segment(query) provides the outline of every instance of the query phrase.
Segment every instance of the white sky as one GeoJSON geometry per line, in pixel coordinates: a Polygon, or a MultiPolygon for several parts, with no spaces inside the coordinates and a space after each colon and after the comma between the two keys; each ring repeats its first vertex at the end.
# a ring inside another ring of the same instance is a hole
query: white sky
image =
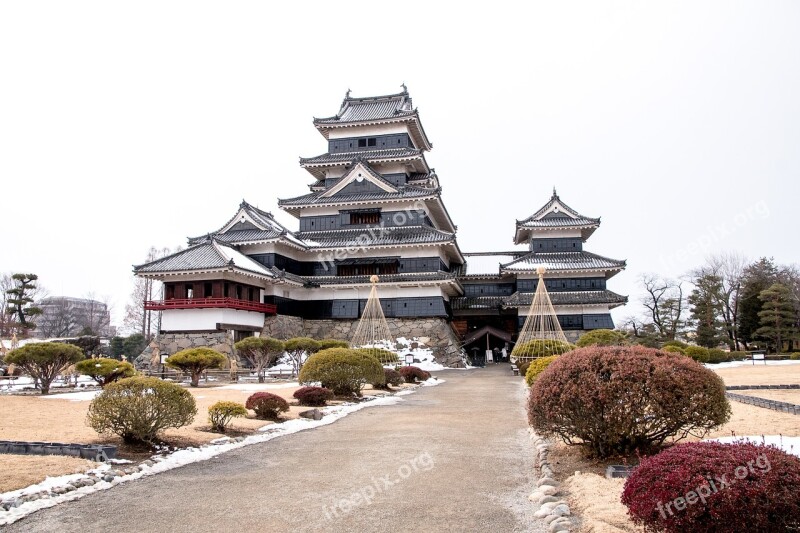
{"type": "MultiPolygon", "coordinates": [[[[677,277],[716,251],[735,250],[754,258],[767,254],[782,263],[800,262],[796,236],[800,147],[800,2],[493,2],[482,9],[467,9],[467,3],[401,2],[72,2],[3,2],[0,6],[0,247],[0,272],[35,271],[51,294],[111,296],[119,323],[132,285],[131,265],[142,261],[150,245],[176,247],[190,237],[215,230],[233,215],[242,197],[275,214],[294,230],[297,221],[277,209],[277,199],[305,194],[312,177],[298,166],[297,157],[325,153],[327,144],[312,126],[311,117],[335,115],[348,87],[358,96],[393,93],[406,82],[434,147],[427,160],[437,170],[463,251],[503,250],[511,247],[515,220],[525,218],[547,201],[555,185],[563,201],[584,214],[604,219],[585,249],[628,261],[628,270],[612,279],[610,289],[638,298],[637,276],[646,271],[677,277]]],[[[613,313],[617,319],[638,310],[635,303],[613,313]]]]}

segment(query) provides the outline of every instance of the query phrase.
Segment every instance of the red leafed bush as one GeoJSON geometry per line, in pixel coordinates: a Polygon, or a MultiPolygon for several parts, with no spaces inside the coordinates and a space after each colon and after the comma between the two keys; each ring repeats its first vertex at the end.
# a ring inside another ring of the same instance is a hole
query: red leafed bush
{"type": "Polygon", "coordinates": [[[334,395],[333,391],[323,387],[309,386],[301,388],[294,392],[293,397],[298,399],[300,405],[305,406],[312,406],[314,407],[325,406],[327,401],[333,399],[334,395]]]}
{"type": "Polygon", "coordinates": [[[407,383],[413,383],[417,380],[421,381],[425,381],[431,377],[430,373],[419,368],[414,366],[404,366],[399,369],[400,375],[404,378],[407,383]]]}
{"type": "Polygon", "coordinates": [[[667,439],[679,440],[690,434],[701,436],[730,419],[730,407],[725,395],[724,383],[714,372],[684,356],[639,346],[593,346],[577,349],[560,356],[540,374],[532,386],[528,406],[529,422],[539,433],[561,437],[566,443],[584,445],[592,455],[599,457],[631,453],[637,450],[644,452],[660,447],[667,439]]]}
{"type": "Polygon", "coordinates": [[[774,447],[745,443],[723,444],[715,442],[698,442],[677,445],[642,461],[640,465],[626,481],[622,498],[634,522],[645,527],[647,531],[694,533],[729,531],[797,531],[800,527],[800,460],[774,447]]]}
{"type": "Polygon", "coordinates": [[[271,393],[263,392],[257,392],[250,396],[245,403],[246,408],[254,411],[257,418],[267,420],[278,420],[280,412],[285,412],[289,410],[289,406],[287,401],[281,397],[271,393]]]}

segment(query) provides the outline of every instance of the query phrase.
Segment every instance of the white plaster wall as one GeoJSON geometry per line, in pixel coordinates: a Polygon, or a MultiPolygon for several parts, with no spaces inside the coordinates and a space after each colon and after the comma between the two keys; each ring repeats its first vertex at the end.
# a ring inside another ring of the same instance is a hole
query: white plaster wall
{"type": "Polygon", "coordinates": [[[226,309],[215,309],[174,309],[162,311],[162,330],[167,331],[190,331],[215,330],[218,323],[231,324],[246,326],[263,327],[265,314],[249,311],[226,309]]]}
{"type": "Polygon", "coordinates": [[[396,123],[392,124],[384,124],[360,126],[337,128],[329,130],[329,139],[335,139],[366,136],[371,135],[383,135],[399,133],[410,133],[407,124],[403,123],[396,123]]]}

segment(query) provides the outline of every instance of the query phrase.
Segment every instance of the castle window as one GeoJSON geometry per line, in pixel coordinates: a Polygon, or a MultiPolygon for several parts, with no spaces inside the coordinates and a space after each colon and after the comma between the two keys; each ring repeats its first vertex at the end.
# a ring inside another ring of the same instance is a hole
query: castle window
{"type": "Polygon", "coordinates": [[[208,282],[207,282],[205,283],[204,284],[204,298],[208,298],[212,297],[212,283],[208,282]]]}
{"type": "Polygon", "coordinates": [[[370,211],[354,212],[350,213],[350,224],[353,225],[376,224],[380,224],[380,211],[374,210],[376,211],[370,211]]]}
{"type": "Polygon", "coordinates": [[[367,146],[376,146],[376,138],[368,138],[367,141],[367,146]]]}
{"type": "Polygon", "coordinates": [[[367,139],[358,139],[358,147],[366,147],[367,145],[367,139]]]}
{"type": "Polygon", "coordinates": [[[189,299],[193,298],[194,294],[193,293],[193,285],[189,284],[188,283],[185,287],[186,294],[186,298],[189,299]]]}

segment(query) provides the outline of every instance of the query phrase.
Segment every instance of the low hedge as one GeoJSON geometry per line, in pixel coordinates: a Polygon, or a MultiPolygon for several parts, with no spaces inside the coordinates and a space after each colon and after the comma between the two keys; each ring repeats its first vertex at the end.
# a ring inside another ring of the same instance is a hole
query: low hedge
{"type": "Polygon", "coordinates": [[[309,386],[305,386],[294,392],[293,397],[296,398],[301,406],[309,406],[316,407],[325,406],[328,400],[333,399],[334,395],[333,391],[323,387],[309,386]]]}
{"type": "Polygon", "coordinates": [[[707,533],[725,531],[797,531],[800,527],[800,459],[773,447],[743,442],[730,444],[714,442],[697,442],[677,445],[642,461],[625,483],[622,499],[633,521],[648,531],[707,533]]]}
{"type": "Polygon", "coordinates": [[[408,383],[413,383],[418,380],[419,381],[425,381],[431,377],[430,373],[419,368],[414,366],[404,366],[399,369],[399,373],[404,380],[408,383]]]}
{"type": "Polygon", "coordinates": [[[269,420],[278,421],[280,412],[285,412],[289,410],[289,403],[283,398],[274,394],[266,392],[257,392],[250,396],[246,402],[245,407],[255,412],[257,418],[265,420],[269,420]]]}
{"type": "Polygon", "coordinates": [[[694,360],[700,363],[705,363],[709,362],[710,357],[708,348],[697,346],[687,346],[684,350],[685,355],[690,357],[694,360]]]}
{"type": "Polygon", "coordinates": [[[536,359],[530,362],[525,375],[525,379],[528,386],[532,386],[538,377],[551,363],[555,361],[558,356],[550,356],[536,359]]]}
{"type": "Polygon", "coordinates": [[[375,357],[357,350],[345,348],[332,348],[320,351],[308,358],[300,373],[299,380],[301,384],[309,384],[320,383],[322,387],[330,389],[337,395],[347,396],[352,395],[360,395],[361,388],[367,383],[380,384],[384,382],[384,370],[381,364],[375,357]]]}

